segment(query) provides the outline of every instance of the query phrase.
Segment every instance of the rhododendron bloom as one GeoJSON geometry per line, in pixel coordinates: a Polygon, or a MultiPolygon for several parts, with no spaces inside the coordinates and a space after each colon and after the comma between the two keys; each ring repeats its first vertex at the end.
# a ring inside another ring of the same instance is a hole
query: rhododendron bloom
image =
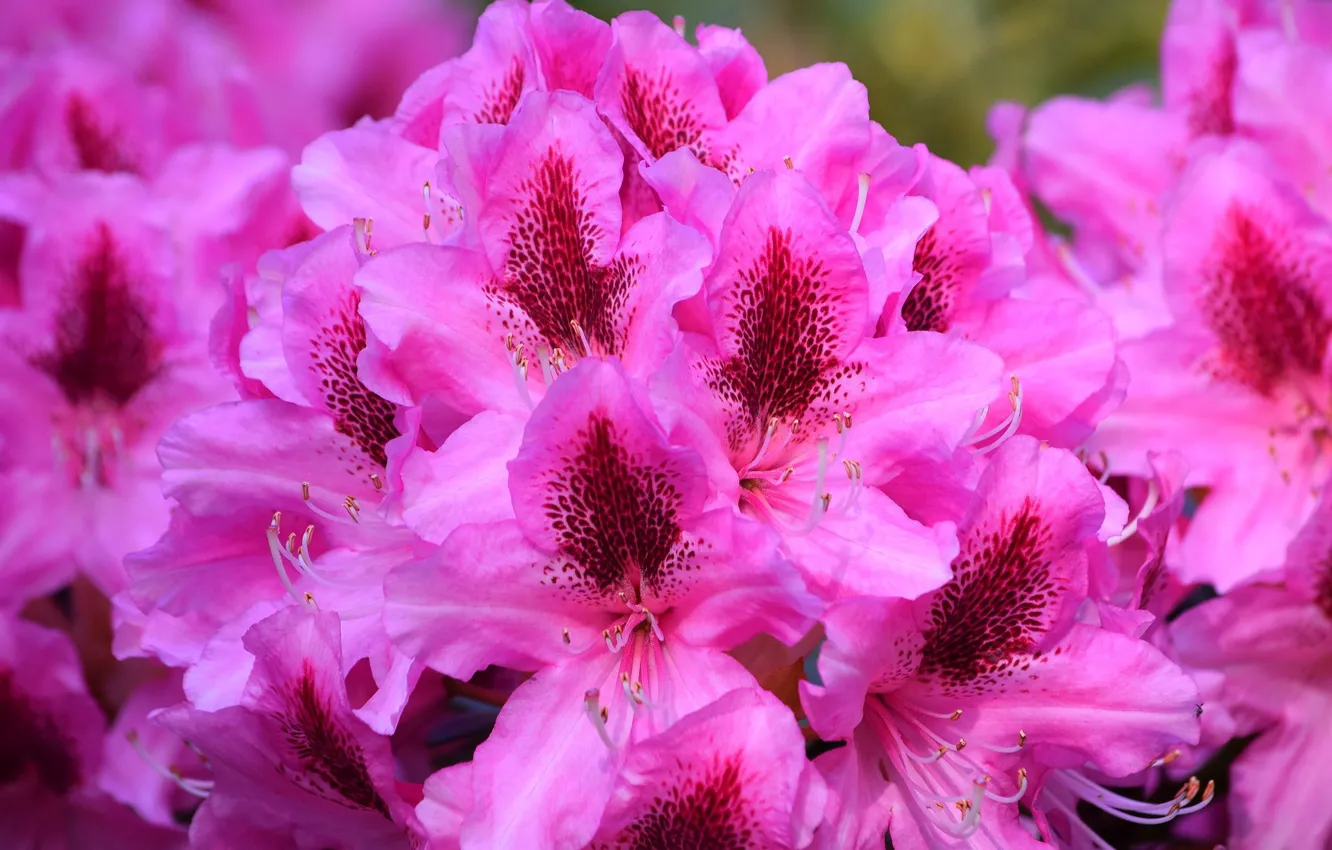
{"type": "Polygon", "coordinates": [[[227,388],[209,364],[206,339],[208,318],[221,294],[182,263],[182,254],[174,248],[170,207],[131,177],[81,175],[24,207],[26,231],[19,266],[21,308],[0,312],[0,393],[5,399],[0,417],[0,437],[7,447],[0,468],[10,492],[27,494],[10,505],[0,539],[5,575],[3,603],[10,604],[64,585],[75,571],[84,571],[110,594],[125,584],[120,558],[150,544],[166,526],[167,509],[159,491],[160,466],[154,453],[157,439],[181,413],[227,396],[227,388]]]}
{"type": "Polygon", "coordinates": [[[1233,737],[1257,735],[1233,764],[1229,805],[1231,846],[1241,849],[1323,846],[1332,838],[1332,822],[1318,792],[1325,774],[1326,754],[1332,745],[1325,722],[1332,690],[1332,580],[1329,576],[1328,553],[1332,548],[1332,500],[1323,497],[1306,527],[1293,540],[1280,585],[1254,584],[1243,586],[1183,614],[1169,631],[1180,662],[1195,675],[1208,702],[1203,716],[1205,742],[1218,746],[1233,737]]]}
{"type": "Polygon", "coordinates": [[[1329,379],[1324,365],[1332,322],[1326,269],[1332,257],[1332,228],[1273,174],[1260,152],[1240,142],[1198,159],[1182,181],[1167,220],[1163,246],[1172,324],[1122,349],[1135,383],[1122,409],[1109,419],[1093,443],[1111,454],[1112,466],[1135,470],[1143,446],[1183,452],[1191,471],[1190,482],[1211,488],[1182,543],[1180,568],[1185,579],[1210,580],[1223,590],[1283,561],[1285,547],[1313,506],[1312,492],[1331,470],[1323,449],[1329,379]]]}
{"type": "Polygon", "coordinates": [[[1111,775],[1124,775],[1144,768],[1176,741],[1196,741],[1195,688],[1185,675],[1153,647],[1126,636],[1071,621],[1087,592],[1088,550],[1097,546],[1106,508],[1097,484],[1073,456],[1018,436],[997,451],[978,487],[978,504],[962,527],[952,582],[915,602],[857,599],[835,603],[824,617],[829,639],[818,659],[823,686],[802,685],[803,698],[814,728],[823,736],[848,740],[847,746],[819,758],[838,804],[829,808],[829,846],[875,847],[889,829],[895,845],[908,847],[1035,846],[1018,822],[1017,802],[1027,793],[1027,771],[1036,753],[1092,765],[1111,775]]]}
{"type": "Polygon", "coordinates": [[[752,676],[722,652],[765,630],[793,644],[809,626],[816,608],[763,526],[736,514],[711,492],[703,459],[693,449],[671,444],[618,362],[587,359],[554,382],[528,424],[522,445],[509,465],[514,519],[498,524],[460,526],[434,558],[397,569],[387,583],[386,621],[399,647],[449,675],[465,678],[490,663],[540,671],[505,704],[491,739],[478,750],[471,775],[474,808],[461,827],[463,846],[566,846],[591,840],[627,752],[638,742],[731,689],[752,686],[752,676]],[[535,774],[521,765],[534,757],[559,768],[535,774]]]}
{"type": "Polygon", "coordinates": [[[102,758],[103,714],[85,688],[75,649],[65,635],[7,615],[0,617],[0,838],[8,849],[35,850],[97,846],[117,850],[135,848],[175,848],[183,845],[179,831],[148,825],[97,790],[96,775],[102,758]]]}
{"type": "Polygon", "coordinates": [[[395,786],[389,744],[352,715],[343,679],[338,616],[293,606],[257,623],[243,639],[254,665],[239,704],[209,713],[183,704],[157,716],[159,723],[192,743],[207,761],[201,776],[184,776],[180,782],[206,798],[191,827],[195,842],[209,846],[200,836],[224,835],[234,822],[284,839],[297,847],[410,847],[407,832],[415,818],[395,786]]]}
{"type": "Polygon", "coordinates": [[[929,452],[955,449],[998,382],[998,360],[978,347],[930,334],[870,338],[869,285],[855,243],[800,171],[756,172],[743,182],[722,228],[717,255],[703,287],[708,313],[697,318],[673,369],[656,381],[679,406],[699,413],[708,430],[694,436],[718,464],[728,462],[731,470],[714,472],[731,496],[751,514],[776,528],[814,589],[831,598],[858,593],[914,597],[943,583],[955,548],[951,525],[926,526],[911,519],[877,487],[892,478],[897,465],[929,452]]]}

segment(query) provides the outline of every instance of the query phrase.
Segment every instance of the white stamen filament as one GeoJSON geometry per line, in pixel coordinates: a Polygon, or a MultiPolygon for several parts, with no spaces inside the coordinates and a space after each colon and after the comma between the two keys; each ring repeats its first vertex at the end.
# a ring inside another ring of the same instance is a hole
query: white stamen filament
{"type": "Polygon", "coordinates": [[[422,225],[424,234],[424,238],[427,243],[431,243],[431,227],[433,208],[433,203],[431,195],[431,186],[428,180],[423,185],[423,196],[425,211],[423,215],[423,221],[422,225]]]}
{"type": "Polygon", "coordinates": [[[1159,488],[1155,479],[1151,479],[1149,483],[1148,492],[1142,507],[1134,517],[1123,529],[1121,533],[1109,539],[1106,544],[1112,546],[1118,545],[1131,538],[1137,531],[1140,521],[1150,515],[1157,505],[1159,498],[1159,488]]]}
{"type": "Polygon", "coordinates": [[[363,260],[372,256],[377,252],[372,248],[373,218],[353,218],[354,242],[359,257],[363,260]]]}
{"type": "Polygon", "coordinates": [[[527,386],[528,362],[522,355],[523,343],[514,344],[513,338],[510,334],[506,339],[506,348],[511,365],[516,387],[520,397],[529,408],[535,407],[527,386]]]}
{"type": "Polygon", "coordinates": [[[1079,798],[1105,812],[1125,821],[1147,825],[1166,823],[1181,815],[1192,813],[1206,807],[1214,797],[1215,787],[1213,782],[1209,782],[1199,801],[1193,802],[1198,795],[1200,784],[1196,777],[1192,777],[1171,800],[1161,803],[1149,803],[1132,799],[1116,793],[1094,782],[1078,771],[1062,770],[1057,773],[1067,789],[1079,798]]]}
{"type": "Polygon", "coordinates": [[[349,495],[344,498],[342,505],[348,517],[331,513],[320,508],[311,498],[311,484],[307,481],[301,484],[302,499],[308,510],[320,517],[336,523],[346,524],[349,518],[352,523],[359,524],[360,510],[359,503],[354,496],[349,495]]]}
{"type": "Polygon", "coordinates": [[[1024,393],[1021,383],[1016,375],[1010,376],[1012,388],[1009,393],[1008,397],[1012,410],[1009,416],[993,428],[972,438],[969,442],[977,454],[984,455],[997,449],[1016,433],[1022,418],[1024,393]],[[994,438],[988,445],[978,448],[979,444],[994,438]]]}
{"type": "Polygon", "coordinates": [[[594,688],[586,691],[584,700],[585,712],[603,742],[609,749],[614,750],[618,749],[617,745],[611,739],[606,725],[608,718],[606,710],[599,705],[599,690],[594,688]]]}
{"type": "Polygon", "coordinates": [[[543,345],[537,345],[538,359],[541,367],[543,378],[547,386],[552,385],[556,376],[550,360],[548,349],[543,345]]]}
{"type": "Polygon", "coordinates": [[[757,466],[764,456],[778,427],[778,420],[774,418],[770,420],[759,447],[753,459],[751,460],[749,465],[751,469],[757,466]]]}
{"type": "Polygon", "coordinates": [[[808,531],[816,527],[822,518],[828,507],[828,502],[824,497],[824,489],[829,458],[828,443],[827,438],[820,438],[817,444],[818,460],[814,488],[814,495],[806,522],[804,530],[808,531]]]}
{"type": "Polygon", "coordinates": [[[215,785],[211,780],[191,779],[183,776],[179,768],[175,765],[165,766],[152,755],[143,745],[136,730],[131,730],[125,734],[127,740],[136,753],[155,773],[176,785],[188,793],[202,799],[207,799],[215,785]]]}
{"type": "Polygon", "coordinates": [[[282,546],[279,538],[281,513],[276,511],[266,531],[266,535],[272,559],[278,575],[284,587],[290,596],[299,602],[305,601],[305,597],[297,591],[286,571],[285,563],[291,556],[282,546]]]}
{"type": "Polygon", "coordinates": [[[571,327],[575,332],[582,346],[583,351],[581,355],[588,356],[592,354],[590,344],[580,323],[576,321],[571,321],[571,327]]]}
{"type": "Polygon", "coordinates": [[[851,224],[849,229],[851,233],[856,234],[862,221],[864,213],[866,208],[871,179],[871,175],[867,173],[862,173],[858,175],[858,190],[857,203],[851,224]]]}
{"type": "Polygon", "coordinates": [[[83,431],[84,439],[84,460],[83,467],[80,473],[80,486],[86,490],[92,488],[97,480],[99,470],[101,449],[100,438],[94,429],[88,428],[83,431]]]}

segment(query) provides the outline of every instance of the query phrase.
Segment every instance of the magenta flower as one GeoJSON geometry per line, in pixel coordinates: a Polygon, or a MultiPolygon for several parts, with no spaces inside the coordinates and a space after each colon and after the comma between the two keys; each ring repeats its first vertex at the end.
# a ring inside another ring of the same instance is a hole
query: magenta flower
{"type": "Polygon", "coordinates": [[[1018,824],[1017,802],[1027,794],[1027,773],[1041,756],[1072,767],[1086,763],[1113,776],[1140,771],[1178,741],[1196,742],[1195,687],[1162,653],[1140,640],[1072,621],[1086,595],[1089,551],[1096,549],[1105,514],[1104,497],[1075,457],[1019,436],[998,450],[978,485],[978,504],[962,527],[953,580],[938,591],[913,602],[855,598],[835,604],[824,617],[829,639],[818,659],[823,685],[802,685],[802,698],[814,727],[823,737],[847,740],[847,746],[820,758],[835,803],[829,807],[829,846],[875,847],[888,829],[896,846],[1024,846],[1035,843],[1018,824]]]}
{"type": "Polygon", "coordinates": [[[1323,720],[1332,691],[1332,597],[1326,556],[1332,544],[1332,500],[1323,497],[1307,525],[1292,542],[1280,585],[1249,584],[1187,612],[1171,625],[1170,633],[1179,662],[1196,677],[1207,701],[1204,716],[1204,743],[1217,747],[1229,738],[1257,735],[1233,764],[1228,804],[1230,836],[1227,846],[1243,849],[1324,846],[1332,836],[1332,820],[1322,806],[1316,790],[1324,774],[1325,754],[1331,746],[1323,720]]]}
{"type": "Polygon", "coordinates": [[[64,635],[7,615],[0,619],[0,842],[15,850],[97,846],[115,850],[179,848],[183,838],[177,829],[152,826],[98,791],[96,782],[102,758],[102,733],[106,724],[100,708],[87,693],[75,648],[64,635]]]}
{"type": "Polygon", "coordinates": [[[192,844],[208,846],[230,832],[234,824],[298,847],[409,847],[408,832],[414,822],[411,805],[403,800],[395,786],[389,745],[353,715],[343,681],[338,616],[294,605],[256,624],[245,633],[244,645],[254,662],[239,703],[210,713],[185,704],[157,714],[156,721],[192,743],[203,757],[198,776],[182,775],[181,785],[206,798],[192,821],[192,844]]]}
{"type": "Polygon", "coordinates": [[[713,475],[747,512],[781,531],[784,543],[816,592],[831,598],[858,593],[913,597],[941,585],[955,550],[951,525],[927,526],[912,519],[877,487],[889,481],[899,466],[930,452],[955,450],[998,381],[996,358],[976,346],[930,334],[869,338],[876,316],[870,312],[870,284],[854,241],[799,171],[752,174],[741,186],[718,237],[718,253],[702,289],[706,313],[691,317],[683,357],[656,381],[677,404],[699,414],[707,430],[692,437],[731,469],[713,475]]]}
{"type": "Polygon", "coordinates": [[[109,594],[126,584],[120,560],[126,553],[149,545],[166,527],[167,508],[160,495],[156,440],[181,413],[227,397],[228,389],[209,364],[206,336],[208,316],[219,300],[215,291],[188,263],[191,250],[201,250],[204,240],[190,234],[191,223],[173,215],[172,200],[153,194],[134,178],[85,175],[66,179],[59,188],[37,194],[23,204],[24,243],[18,266],[21,307],[0,310],[0,392],[6,400],[0,419],[0,440],[7,444],[0,470],[11,487],[28,495],[12,505],[0,535],[5,578],[3,600],[10,605],[66,584],[76,571],[85,573],[109,594]]]}
{"type": "Polygon", "coordinates": [[[817,609],[763,527],[738,515],[711,492],[704,460],[695,450],[672,444],[619,363],[588,359],[555,382],[533,415],[508,475],[515,518],[503,523],[461,526],[449,537],[438,556],[399,568],[388,580],[385,619],[400,649],[459,679],[493,663],[539,672],[506,703],[491,739],[479,749],[471,771],[474,808],[461,827],[464,846],[579,846],[593,837],[626,756],[638,742],[732,689],[752,686],[753,678],[722,652],[764,630],[791,644],[806,632],[817,609]],[[536,773],[522,766],[534,757],[559,768],[536,773]]]}

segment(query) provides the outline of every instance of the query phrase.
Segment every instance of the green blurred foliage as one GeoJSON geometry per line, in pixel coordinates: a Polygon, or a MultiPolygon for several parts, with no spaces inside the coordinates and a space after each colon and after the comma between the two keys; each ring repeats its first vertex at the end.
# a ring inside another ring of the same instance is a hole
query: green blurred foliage
{"type": "Polygon", "coordinates": [[[1168,0],[712,0],[570,0],[575,5],[606,19],[633,8],[649,8],[668,20],[682,14],[691,26],[700,21],[741,27],[765,57],[771,76],[820,61],[844,61],[868,88],[874,117],[903,143],[925,142],[933,151],[967,165],[986,160],[992,147],[984,127],[986,111],[997,100],[1013,100],[1032,105],[1061,92],[1101,96],[1126,84],[1155,78],[1159,37],[1168,0]]]}

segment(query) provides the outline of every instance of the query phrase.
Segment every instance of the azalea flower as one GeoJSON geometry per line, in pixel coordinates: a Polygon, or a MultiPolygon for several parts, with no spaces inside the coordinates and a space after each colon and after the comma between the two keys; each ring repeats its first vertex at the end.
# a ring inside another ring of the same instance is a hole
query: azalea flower
{"type": "Polygon", "coordinates": [[[385,620],[399,648],[462,680],[491,663],[537,672],[504,705],[491,738],[479,748],[471,768],[472,810],[461,825],[463,846],[570,846],[592,840],[623,764],[638,742],[735,688],[752,687],[754,678],[724,652],[762,631],[794,644],[809,627],[817,607],[762,525],[746,519],[711,494],[704,460],[695,450],[671,442],[619,362],[587,359],[554,382],[528,424],[520,450],[509,465],[514,518],[501,523],[462,525],[449,536],[438,556],[399,568],[388,578],[385,620]],[[523,766],[533,758],[559,767],[534,773],[523,766]]]}
{"type": "Polygon", "coordinates": [[[1332,625],[1327,558],[1332,539],[1332,501],[1323,496],[1310,520],[1291,544],[1280,583],[1250,583],[1182,614],[1169,631],[1179,662],[1196,677],[1205,697],[1204,742],[1217,747],[1230,738],[1257,735],[1231,766],[1228,846],[1239,848],[1292,848],[1325,845],[1332,836],[1332,821],[1313,795],[1323,771],[1322,753],[1329,744],[1322,720],[1332,688],[1332,625]],[[1278,804],[1285,813],[1302,812],[1298,820],[1276,815],[1278,804]]]}
{"type": "Polygon", "coordinates": [[[1039,846],[1019,823],[1017,804],[1028,797],[1029,773],[1042,757],[1071,768],[1086,764],[1115,777],[1143,770],[1178,741],[1197,741],[1196,688],[1160,651],[1134,638],[1074,621],[1087,592],[1089,551],[1097,549],[1106,517],[1105,497],[1073,455],[1018,436],[996,451],[979,484],[975,509],[962,526],[952,582],[915,602],[854,598],[834,604],[823,617],[829,638],[819,655],[821,685],[803,684],[801,696],[813,726],[824,738],[846,740],[848,745],[819,758],[836,804],[829,806],[827,846],[877,847],[887,829],[896,847],[1039,846]]]}

